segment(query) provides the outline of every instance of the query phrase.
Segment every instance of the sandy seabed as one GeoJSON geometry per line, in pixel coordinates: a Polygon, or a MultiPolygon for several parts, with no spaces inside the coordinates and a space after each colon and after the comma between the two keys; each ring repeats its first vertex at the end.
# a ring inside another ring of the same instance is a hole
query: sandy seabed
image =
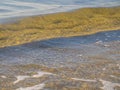
{"type": "Polygon", "coordinates": [[[26,44],[22,45],[14,46],[3,48],[0,49],[0,90],[119,90],[120,88],[120,30],[115,30],[117,31],[113,31],[103,32],[91,35],[75,37],[63,38],[59,38],[40,41],[26,44]]]}

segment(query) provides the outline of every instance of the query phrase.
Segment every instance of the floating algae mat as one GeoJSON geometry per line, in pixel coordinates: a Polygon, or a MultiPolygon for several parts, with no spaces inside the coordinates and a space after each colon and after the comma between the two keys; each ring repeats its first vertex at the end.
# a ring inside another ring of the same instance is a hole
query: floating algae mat
{"type": "Polygon", "coordinates": [[[27,18],[23,18],[23,19],[17,22],[13,23],[4,24],[0,25],[0,47],[4,47],[9,46],[22,44],[30,42],[42,40],[54,38],[59,37],[65,37],[76,36],[93,34],[99,32],[104,31],[115,30],[119,30],[120,28],[120,7],[99,8],[95,7],[97,8],[84,8],[77,10],[74,11],[61,13],[44,15],[40,16],[36,16],[27,18]]]}

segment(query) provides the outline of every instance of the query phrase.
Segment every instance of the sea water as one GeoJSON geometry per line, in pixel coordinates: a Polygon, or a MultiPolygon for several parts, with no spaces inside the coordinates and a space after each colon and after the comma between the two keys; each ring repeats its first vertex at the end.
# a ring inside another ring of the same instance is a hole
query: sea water
{"type": "Polygon", "coordinates": [[[6,21],[7,21],[12,18],[17,17],[31,16],[34,15],[46,14],[51,13],[62,12],[71,10],[79,8],[88,7],[104,7],[119,6],[120,4],[120,0],[0,0],[0,23],[6,21]]]}

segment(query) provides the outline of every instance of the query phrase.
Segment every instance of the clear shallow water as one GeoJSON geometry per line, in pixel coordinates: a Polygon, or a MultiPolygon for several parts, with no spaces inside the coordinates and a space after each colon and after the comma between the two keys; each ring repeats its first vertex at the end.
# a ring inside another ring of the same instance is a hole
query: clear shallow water
{"type": "Polygon", "coordinates": [[[120,71],[120,29],[115,31],[101,32],[96,34],[83,36],[64,38],[59,38],[40,41],[30,43],[22,45],[8,47],[4,48],[0,48],[0,90],[4,88],[7,90],[41,90],[39,89],[48,90],[56,90],[53,88],[57,88],[57,90],[64,90],[60,88],[62,87],[66,87],[71,89],[72,87],[80,89],[81,88],[83,84],[87,83],[89,86],[90,90],[92,90],[91,87],[95,90],[102,90],[98,88],[102,88],[104,90],[113,90],[117,85],[119,89],[120,83],[119,77],[118,75],[120,71]]]}
{"type": "Polygon", "coordinates": [[[0,22],[2,22],[6,20],[9,20],[9,18],[16,17],[29,16],[34,15],[45,14],[59,12],[67,11],[79,8],[88,7],[102,7],[115,6],[119,6],[120,4],[120,0],[91,0],[93,1],[89,0],[0,0],[0,22]]]}
{"type": "MultiPolygon", "coordinates": [[[[113,51],[120,50],[120,44],[117,47],[119,48],[113,49],[111,47],[112,45],[109,43],[113,42],[117,42],[120,43],[119,40],[120,42],[120,30],[115,31],[101,32],[96,34],[84,36],[75,37],[65,38],[59,38],[46,40],[34,42],[22,45],[9,47],[3,48],[0,49],[0,63],[3,64],[27,64],[31,63],[44,64],[50,66],[50,65],[54,66],[60,66],[61,64],[63,65],[68,62],[73,62],[71,63],[78,62],[82,62],[82,61],[86,62],[86,58],[81,58],[81,54],[83,57],[87,57],[92,55],[97,56],[95,55],[103,54],[108,51],[112,52],[113,51]]],[[[120,60],[118,59],[120,55],[116,54],[110,55],[110,53],[105,55],[108,59],[112,58],[112,60],[120,60]]],[[[113,45],[114,46],[117,44],[113,43],[113,45]]]]}

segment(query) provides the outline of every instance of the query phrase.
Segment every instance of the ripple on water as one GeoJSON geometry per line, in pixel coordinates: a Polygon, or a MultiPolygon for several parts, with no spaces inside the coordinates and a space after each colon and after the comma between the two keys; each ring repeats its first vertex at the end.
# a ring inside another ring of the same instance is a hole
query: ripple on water
{"type": "Polygon", "coordinates": [[[23,87],[25,88],[22,87],[15,90],[40,90],[44,88],[45,87],[45,83],[43,83],[30,87],[23,87]]]}
{"type": "MultiPolygon", "coordinates": [[[[58,38],[46,40],[39,41],[26,44],[17,46],[9,47],[0,49],[0,54],[1,64],[21,64],[39,63],[47,65],[56,65],[60,66],[62,64],[59,62],[64,62],[63,65],[69,65],[65,63],[70,62],[76,63],[76,62],[80,63],[88,61],[85,57],[89,55],[94,55],[94,56],[101,53],[101,54],[109,50],[109,51],[113,51],[114,50],[110,47],[117,44],[111,44],[108,42],[119,41],[120,41],[120,38],[117,37],[120,35],[120,30],[117,30],[115,31],[102,32],[91,35],[83,36],[72,37],[66,38],[58,38]],[[116,35],[112,36],[112,33],[116,33],[116,35]],[[107,37],[106,34],[111,36],[112,37],[107,37]],[[96,38],[99,38],[100,41],[97,41],[96,38]],[[107,38],[107,39],[107,41],[104,39],[107,38]],[[82,42],[83,40],[84,42],[84,43],[82,42]]],[[[109,59],[115,59],[117,58],[114,53],[113,55],[109,56],[109,59]]],[[[117,45],[118,49],[117,50],[119,49],[119,45],[117,45]]]]}
{"type": "Polygon", "coordinates": [[[10,10],[4,9],[0,9],[0,13],[12,12],[10,10]]]}
{"type": "Polygon", "coordinates": [[[0,3],[0,8],[4,9],[0,11],[0,21],[1,21],[0,23],[2,23],[8,18],[17,17],[28,16],[41,14],[45,14],[58,12],[62,12],[71,10],[85,7],[104,7],[115,6],[119,6],[120,1],[118,0],[92,0],[94,1],[88,0],[83,0],[85,1],[81,0],[1,0],[0,3]],[[5,11],[8,9],[9,11],[5,11]],[[12,12],[9,12],[10,10],[12,12]]]}
{"type": "Polygon", "coordinates": [[[101,89],[106,90],[116,90],[114,89],[117,85],[118,86],[120,87],[120,84],[118,83],[113,83],[109,81],[107,81],[100,79],[101,83],[102,81],[103,87],[101,87],[101,89]]]}
{"type": "Polygon", "coordinates": [[[24,75],[26,76],[22,75],[16,76],[17,80],[12,83],[15,84],[16,84],[20,82],[20,81],[24,81],[26,79],[33,78],[37,78],[41,77],[45,75],[55,75],[53,74],[48,72],[38,71],[40,72],[36,72],[38,73],[32,76],[28,76],[24,75]]]}

